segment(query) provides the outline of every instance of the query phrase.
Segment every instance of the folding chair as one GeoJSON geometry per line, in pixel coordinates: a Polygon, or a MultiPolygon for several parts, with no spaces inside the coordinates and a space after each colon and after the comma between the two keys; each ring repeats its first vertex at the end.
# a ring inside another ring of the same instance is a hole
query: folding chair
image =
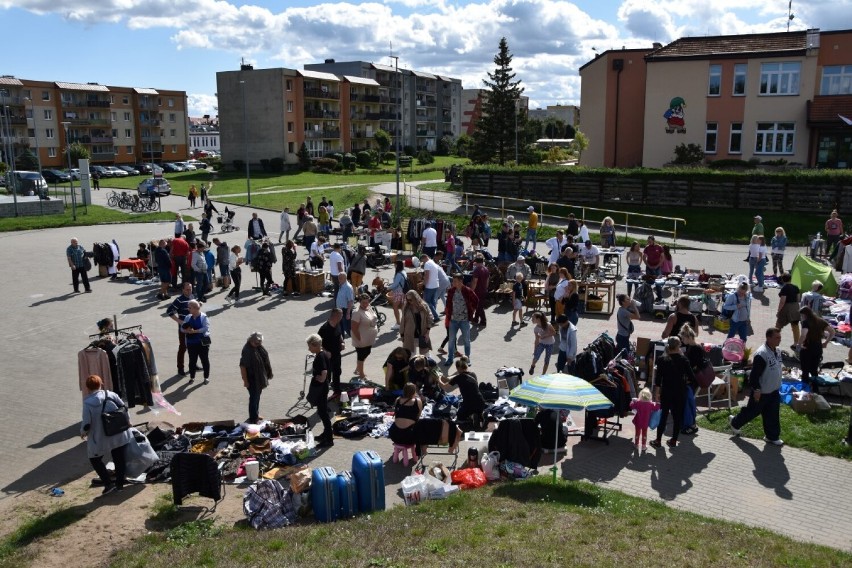
{"type": "Polygon", "coordinates": [[[731,385],[732,373],[732,364],[712,368],[716,376],[710,386],[702,394],[700,391],[695,395],[696,401],[700,397],[707,397],[707,406],[708,410],[713,410],[714,397],[720,400],[726,400],[728,410],[732,407],[733,402],[732,383],[731,385]],[[720,389],[724,388],[725,397],[719,396],[720,389]]]}

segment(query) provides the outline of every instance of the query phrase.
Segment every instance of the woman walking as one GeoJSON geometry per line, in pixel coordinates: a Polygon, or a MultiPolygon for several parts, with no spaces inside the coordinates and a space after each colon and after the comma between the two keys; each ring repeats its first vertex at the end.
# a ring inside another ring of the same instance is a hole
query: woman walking
{"type": "Polygon", "coordinates": [[[117,394],[103,389],[103,381],[99,375],[90,375],[86,380],[85,384],[88,394],[83,401],[83,408],[81,430],[81,438],[87,441],[87,454],[92,466],[104,485],[102,495],[122,490],[126,482],[125,475],[125,446],[132,441],[132,434],[128,430],[112,435],[107,435],[104,430],[102,415],[106,412],[112,412],[125,405],[117,394]],[[115,466],[115,481],[112,480],[102,458],[109,453],[115,466]]]}
{"type": "MultiPolygon", "coordinates": [[[[705,351],[702,346],[698,345],[696,341],[696,333],[694,329],[688,325],[684,325],[680,330],[678,336],[681,340],[684,350],[684,354],[695,376],[700,369],[706,359],[705,351]]],[[[698,432],[698,428],[696,423],[697,413],[697,407],[695,398],[695,394],[699,386],[697,382],[687,384],[684,411],[684,417],[681,430],[682,434],[692,435],[698,432]]]]}
{"type": "Polygon", "coordinates": [[[239,298],[241,283],[241,267],[245,260],[244,258],[239,256],[241,252],[241,246],[235,245],[230,251],[228,264],[229,266],[229,272],[234,286],[233,287],[226,297],[231,298],[236,302],[239,298]]]}
{"type": "Polygon", "coordinates": [[[389,289],[396,324],[390,328],[393,331],[400,330],[401,321],[401,311],[403,304],[407,279],[404,263],[401,259],[395,262],[395,275],[389,289]]]}
{"type": "Polygon", "coordinates": [[[533,331],[535,337],[533,359],[529,371],[530,376],[535,375],[535,368],[540,357],[544,353],[544,360],[542,374],[546,374],[548,369],[551,356],[556,337],[556,332],[553,326],[543,312],[535,312],[532,316],[532,321],[535,325],[533,331]]]}
{"type": "Polygon", "coordinates": [[[292,293],[295,297],[300,294],[295,291],[296,285],[296,266],[297,250],[295,242],[291,240],[287,240],[281,252],[282,260],[283,279],[282,286],[284,296],[288,296],[292,293]]]}
{"type": "Polygon", "coordinates": [[[660,448],[665,430],[668,416],[671,412],[673,424],[672,437],[666,444],[672,448],[677,446],[678,437],[682,428],[683,416],[688,384],[695,382],[695,377],[687,359],[680,351],[682,341],[677,337],[669,337],[666,341],[666,354],[656,364],[654,376],[654,395],[655,401],[660,402],[662,413],[659,425],[657,429],[657,438],[649,444],[655,448],[660,448]]]}
{"type": "Polygon", "coordinates": [[[802,307],[800,311],[803,331],[798,343],[802,375],[802,382],[811,385],[811,389],[816,392],[815,378],[819,375],[819,369],[823,354],[823,350],[835,336],[835,330],[825,320],[817,316],[809,307],[802,307]]]}
{"type": "Polygon", "coordinates": [[[429,335],[433,320],[430,308],[415,290],[409,290],[405,295],[405,302],[402,314],[402,322],[400,332],[404,347],[410,352],[425,355],[430,351],[432,347],[429,335]]]}
{"type": "Polygon", "coordinates": [[[615,246],[615,233],[614,220],[608,216],[603,219],[600,229],[601,244],[602,248],[609,248],[615,246]]]}
{"type": "Polygon", "coordinates": [[[361,294],[358,298],[359,303],[358,308],[351,316],[351,326],[352,344],[356,352],[356,367],[355,374],[362,379],[367,379],[364,369],[365,360],[369,356],[377,338],[378,331],[377,324],[377,317],[370,305],[370,296],[367,294],[361,294]]]}
{"type": "Polygon", "coordinates": [[[201,304],[196,300],[190,300],[188,304],[189,314],[185,317],[180,332],[186,335],[186,345],[189,356],[189,367],[190,375],[189,384],[193,383],[198,369],[197,365],[200,358],[204,379],[202,384],[209,384],[210,369],[209,354],[209,348],[211,344],[209,319],[206,314],[201,311],[201,304]]]}

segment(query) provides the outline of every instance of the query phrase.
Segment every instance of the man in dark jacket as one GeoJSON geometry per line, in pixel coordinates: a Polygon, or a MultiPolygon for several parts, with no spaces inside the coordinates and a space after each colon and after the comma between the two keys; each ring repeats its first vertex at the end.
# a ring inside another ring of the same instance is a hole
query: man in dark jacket
{"type": "Polygon", "coordinates": [[[322,325],[317,333],[322,339],[322,347],[330,356],[329,384],[333,392],[329,398],[339,398],[341,391],[340,381],[342,369],[342,352],[345,347],[345,342],[343,338],[342,331],[340,324],[343,316],[343,311],[339,308],[333,308],[330,313],[327,322],[322,325]]]}
{"type": "Polygon", "coordinates": [[[259,414],[259,403],[262,390],[266,388],[273,377],[268,351],[263,346],[263,334],[256,331],[250,335],[242,350],[239,365],[244,387],[249,391],[249,423],[256,423],[263,419],[259,414]]]}
{"type": "Polygon", "coordinates": [[[250,221],[248,225],[248,236],[250,239],[257,240],[261,239],[267,236],[267,234],[264,227],[263,220],[258,217],[257,213],[253,213],[250,221]]]}

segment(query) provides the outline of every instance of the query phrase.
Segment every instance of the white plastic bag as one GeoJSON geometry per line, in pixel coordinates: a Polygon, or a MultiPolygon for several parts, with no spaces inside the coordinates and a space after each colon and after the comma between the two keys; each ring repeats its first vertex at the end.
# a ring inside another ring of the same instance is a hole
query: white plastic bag
{"type": "Polygon", "coordinates": [[[500,452],[494,451],[483,455],[480,465],[488,481],[495,481],[500,479],[499,462],[500,464],[500,452]]]}
{"type": "Polygon", "coordinates": [[[823,396],[815,393],[812,397],[815,402],[817,410],[830,410],[831,406],[823,396]]]}
{"type": "Polygon", "coordinates": [[[429,493],[428,485],[426,480],[426,476],[420,475],[407,476],[403,481],[401,485],[404,499],[406,506],[414,505],[424,500],[428,499],[429,493]]]}

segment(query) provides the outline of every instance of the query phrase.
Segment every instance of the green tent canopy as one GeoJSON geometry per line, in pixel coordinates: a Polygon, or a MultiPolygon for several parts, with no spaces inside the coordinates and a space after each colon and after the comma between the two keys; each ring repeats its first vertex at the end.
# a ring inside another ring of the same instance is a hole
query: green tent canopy
{"type": "Polygon", "coordinates": [[[791,271],[792,283],[799,287],[802,293],[807,292],[811,290],[812,282],[817,279],[824,283],[824,287],[822,293],[827,296],[836,296],[838,292],[838,283],[831,267],[818,262],[802,255],[797,255],[793,262],[791,271]]]}

